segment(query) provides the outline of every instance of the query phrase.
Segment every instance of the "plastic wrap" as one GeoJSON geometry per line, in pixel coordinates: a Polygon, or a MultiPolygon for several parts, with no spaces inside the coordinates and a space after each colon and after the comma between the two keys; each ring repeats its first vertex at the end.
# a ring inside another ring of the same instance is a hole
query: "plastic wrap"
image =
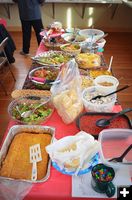
{"type": "Polygon", "coordinates": [[[83,106],[81,98],[80,99],[81,93],[81,78],[78,67],[77,62],[76,64],[75,59],[73,59],[70,61],[64,66],[63,67],[58,76],[56,80],[56,82],[60,81],[59,85],[58,83],[55,84],[51,87],[52,99],[54,105],[62,119],[66,124],[68,124],[74,121],[79,114],[80,114],[83,109],[83,106]]]}

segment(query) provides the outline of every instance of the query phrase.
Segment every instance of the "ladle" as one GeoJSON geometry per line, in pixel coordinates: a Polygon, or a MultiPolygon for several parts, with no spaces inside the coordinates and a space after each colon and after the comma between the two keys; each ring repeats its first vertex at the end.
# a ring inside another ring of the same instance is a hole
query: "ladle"
{"type": "Polygon", "coordinates": [[[125,109],[120,112],[119,112],[111,117],[112,118],[107,119],[103,118],[96,121],[96,126],[103,127],[104,127],[108,126],[111,122],[111,121],[120,116],[128,112],[132,111],[132,108],[128,108],[126,109],[125,109]]]}
{"type": "Polygon", "coordinates": [[[118,92],[123,90],[131,86],[127,85],[123,87],[112,92],[106,95],[98,95],[90,99],[90,101],[93,100],[100,99],[102,97],[106,97],[118,92]]]}

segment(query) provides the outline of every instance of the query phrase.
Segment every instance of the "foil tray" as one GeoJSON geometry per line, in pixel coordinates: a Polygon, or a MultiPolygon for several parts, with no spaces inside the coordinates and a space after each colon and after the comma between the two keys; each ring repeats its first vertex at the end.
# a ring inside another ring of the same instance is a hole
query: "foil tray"
{"type": "MultiPolygon", "coordinates": [[[[55,129],[55,128],[48,126],[32,125],[14,125],[16,126],[12,126],[9,131],[5,140],[0,151],[0,167],[2,163],[5,158],[9,147],[15,135],[19,134],[18,133],[26,131],[27,132],[32,132],[32,133],[36,130],[40,130],[41,133],[46,133],[51,134],[52,138],[51,141],[52,143],[54,139],[55,129]]],[[[0,176],[0,181],[9,180],[15,180],[22,181],[30,183],[39,183],[44,182],[49,178],[50,174],[51,159],[49,158],[48,166],[47,168],[47,172],[44,178],[43,176],[43,179],[34,181],[30,180],[20,179],[16,179],[5,177],[0,176]]]]}

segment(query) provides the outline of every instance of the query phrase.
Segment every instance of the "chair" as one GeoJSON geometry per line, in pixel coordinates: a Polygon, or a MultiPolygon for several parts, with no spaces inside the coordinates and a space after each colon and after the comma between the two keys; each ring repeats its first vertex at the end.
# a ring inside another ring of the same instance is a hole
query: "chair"
{"type": "Polygon", "coordinates": [[[16,80],[14,75],[11,69],[11,64],[9,62],[5,52],[5,48],[8,42],[8,39],[10,38],[6,37],[0,44],[0,56],[1,54],[0,59],[0,73],[1,77],[0,80],[0,84],[2,87],[5,93],[5,95],[9,95],[7,93],[7,91],[5,87],[3,81],[4,83],[4,78],[6,78],[6,74],[7,70],[10,72],[15,83],[16,80]]]}
{"type": "Polygon", "coordinates": [[[3,26],[6,27],[7,23],[5,19],[4,18],[0,18],[0,24],[1,24],[5,25],[3,26]]]}

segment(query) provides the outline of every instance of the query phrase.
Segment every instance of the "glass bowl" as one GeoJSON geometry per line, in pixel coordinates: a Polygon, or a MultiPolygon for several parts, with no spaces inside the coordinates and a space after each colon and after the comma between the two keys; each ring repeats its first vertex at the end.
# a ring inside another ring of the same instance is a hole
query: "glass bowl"
{"type": "Polygon", "coordinates": [[[51,68],[44,66],[40,67],[38,67],[34,69],[31,72],[30,70],[29,77],[29,78],[33,83],[36,87],[36,88],[41,89],[50,89],[50,88],[52,84],[50,83],[54,82],[58,75],[59,71],[59,69],[54,67],[49,67],[51,68]]]}
{"type": "Polygon", "coordinates": [[[8,112],[10,117],[17,122],[21,124],[28,124],[32,125],[39,124],[42,122],[46,122],[47,120],[52,114],[54,110],[53,106],[50,101],[50,97],[43,97],[43,98],[36,96],[26,96],[28,97],[24,97],[16,99],[11,102],[8,107],[8,112]]]}

